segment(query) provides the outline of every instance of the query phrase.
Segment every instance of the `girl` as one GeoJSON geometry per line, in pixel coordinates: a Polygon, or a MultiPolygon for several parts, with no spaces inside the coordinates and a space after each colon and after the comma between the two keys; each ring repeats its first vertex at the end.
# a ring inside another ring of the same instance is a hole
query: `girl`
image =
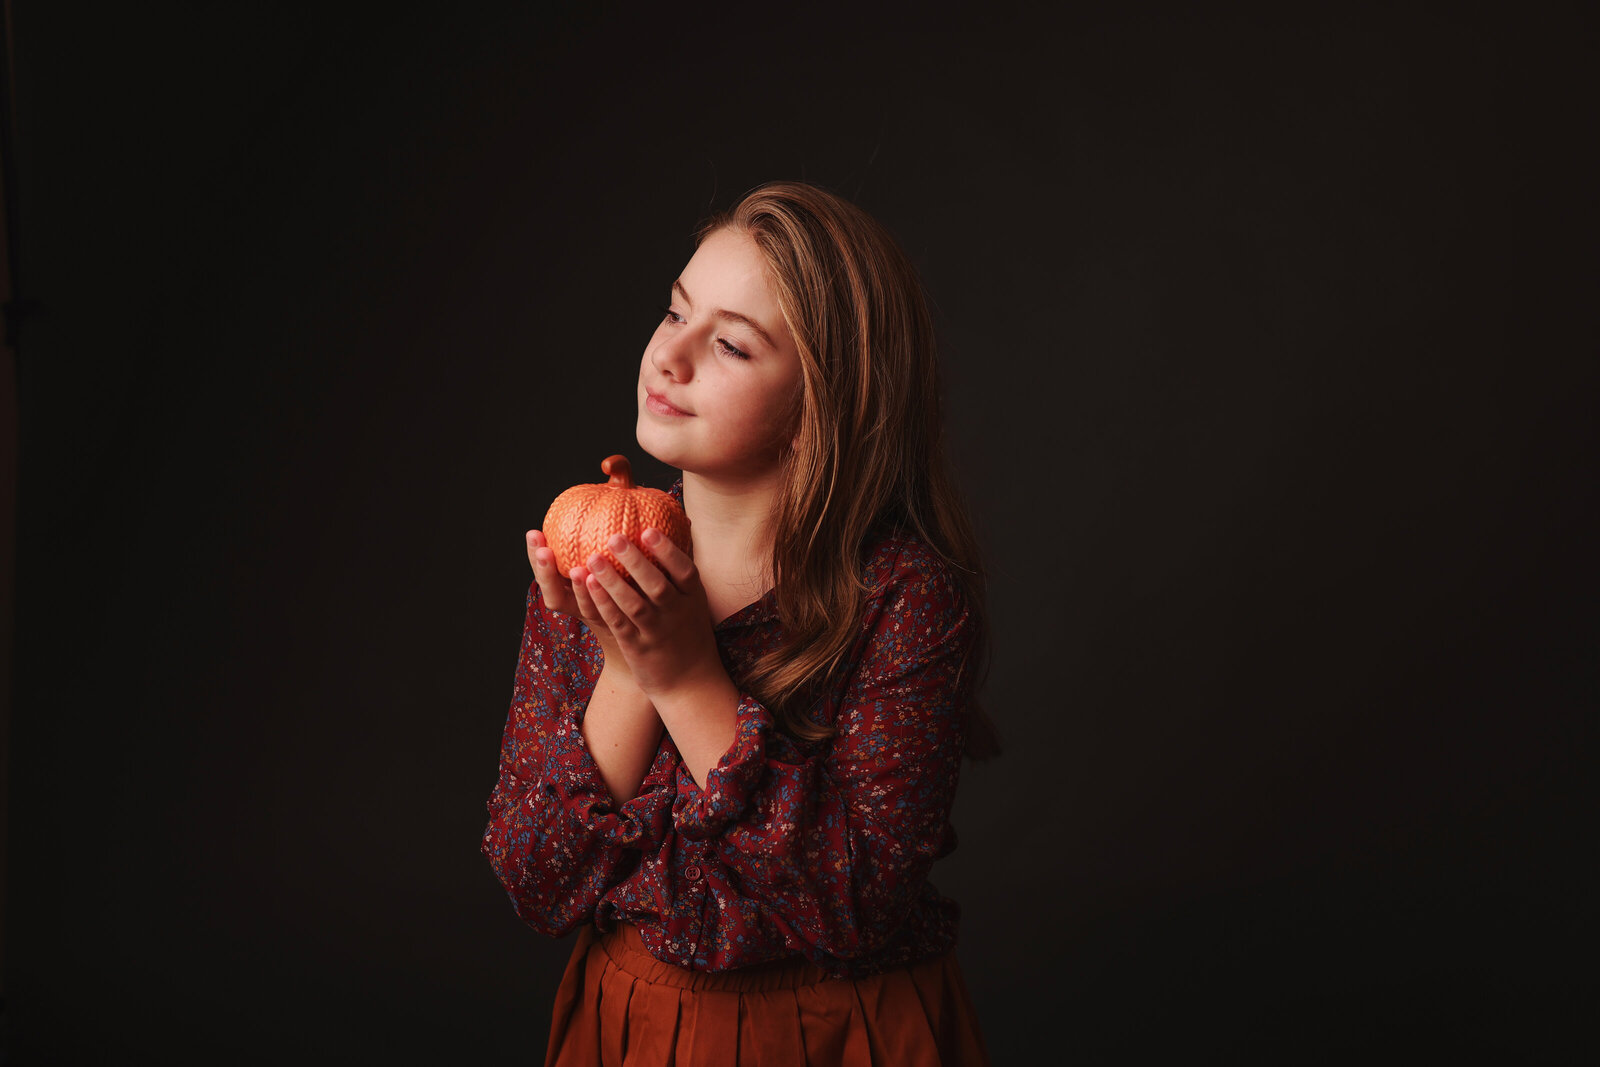
{"type": "Polygon", "coordinates": [[[632,583],[598,556],[562,575],[540,530],[526,534],[533,575],[513,699],[483,849],[521,918],[550,937],[583,928],[557,994],[546,1064],[968,1064],[988,1062],[955,954],[959,908],[930,884],[929,868],[956,846],[949,819],[963,753],[981,759],[999,752],[991,725],[972,699],[987,637],[979,556],[942,449],[933,327],[914,269],[888,233],[860,209],[812,185],[775,182],[705,226],[640,363],[637,438],[647,452],[683,472],[673,491],[692,522],[693,558],[653,529],[611,542],[632,583]]]}

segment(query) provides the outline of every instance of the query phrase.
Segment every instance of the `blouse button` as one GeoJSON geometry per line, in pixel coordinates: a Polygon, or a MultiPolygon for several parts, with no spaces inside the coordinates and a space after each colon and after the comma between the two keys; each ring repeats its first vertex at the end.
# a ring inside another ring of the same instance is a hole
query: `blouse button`
{"type": "Polygon", "coordinates": [[[692,881],[697,881],[701,879],[703,873],[701,867],[697,865],[691,864],[684,869],[684,874],[686,878],[692,881]]]}

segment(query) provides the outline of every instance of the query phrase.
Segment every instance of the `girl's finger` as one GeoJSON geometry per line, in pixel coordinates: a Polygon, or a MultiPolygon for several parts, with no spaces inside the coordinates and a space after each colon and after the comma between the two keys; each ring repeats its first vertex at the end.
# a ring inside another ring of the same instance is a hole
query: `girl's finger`
{"type": "Polygon", "coordinates": [[[568,584],[571,580],[560,573],[556,566],[555,554],[546,544],[542,534],[538,531],[529,531],[527,538],[529,560],[541,584],[553,587],[568,584]]]}
{"type": "Polygon", "coordinates": [[[536,574],[541,575],[541,580],[548,578],[553,581],[561,580],[562,576],[556,568],[554,552],[546,544],[542,534],[538,531],[530,531],[527,536],[529,560],[536,574]]]}
{"type": "Polygon", "coordinates": [[[603,557],[597,555],[591,557],[589,569],[592,577],[598,581],[614,603],[631,620],[636,619],[650,605],[636,588],[635,590],[603,557]]]}
{"type": "Polygon", "coordinates": [[[527,552],[530,565],[537,574],[539,567],[535,557],[537,550],[544,547],[544,540],[541,532],[537,530],[528,530],[525,535],[527,552]]]}
{"type": "Polygon", "coordinates": [[[655,558],[661,569],[672,583],[682,592],[697,579],[697,571],[693,558],[654,527],[647,527],[641,534],[641,541],[655,558]]]}
{"type": "Polygon", "coordinates": [[[631,541],[619,534],[611,539],[608,546],[627,570],[641,592],[650,600],[658,603],[672,587],[671,583],[640,549],[631,541]]]}
{"type": "Polygon", "coordinates": [[[570,582],[555,570],[553,552],[543,545],[543,536],[537,531],[529,531],[526,537],[529,559],[545,605],[550,610],[565,614],[572,614],[576,611],[570,582]]]}
{"type": "Polygon", "coordinates": [[[547,548],[536,549],[534,564],[536,573],[546,576],[553,582],[568,583],[571,579],[562,575],[557,567],[553,551],[547,548]]]}
{"type": "Polygon", "coordinates": [[[591,571],[584,585],[585,590],[602,622],[614,634],[632,629],[632,622],[614,600],[599,576],[591,571]]]}
{"type": "Polygon", "coordinates": [[[570,579],[572,591],[579,615],[592,626],[604,625],[599,609],[590,593],[587,581],[588,571],[581,567],[574,567],[571,573],[570,579]]]}

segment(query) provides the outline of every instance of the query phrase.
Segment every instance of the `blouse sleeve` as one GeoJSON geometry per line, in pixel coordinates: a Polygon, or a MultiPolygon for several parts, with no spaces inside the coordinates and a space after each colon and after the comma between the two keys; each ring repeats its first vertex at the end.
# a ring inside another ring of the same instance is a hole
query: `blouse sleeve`
{"type": "Polygon", "coordinates": [[[961,673],[976,634],[962,599],[943,564],[919,545],[902,548],[866,617],[856,662],[842,688],[831,690],[836,706],[826,709],[837,732],[825,750],[809,756],[775,729],[772,713],[749,695],[741,696],[734,743],[706,778],[703,791],[685,770],[677,774],[672,818],[681,848],[699,852],[707,901],[690,965],[711,971],[798,952],[815,961],[864,958],[883,947],[903,923],[935,860],[954,847],[947,828],[959,775],[971,681],[961,673]]]}
{"type": "Polygon", "coordinates": [[[581,721],[604,659],[597,644],[580,621],[546,611],[536,582],[530,589],[512,702],[503,734],[498,779],[487,804],[490,819],[480,847],[509,896],[517,915],[542,933],[559,937],[590,920],[601,894],[636,867],[641,852],[659,850],[670,828],[672,753],[670,741],[660,749],[635,798],[617,806],[582,738],[581,721]]]}

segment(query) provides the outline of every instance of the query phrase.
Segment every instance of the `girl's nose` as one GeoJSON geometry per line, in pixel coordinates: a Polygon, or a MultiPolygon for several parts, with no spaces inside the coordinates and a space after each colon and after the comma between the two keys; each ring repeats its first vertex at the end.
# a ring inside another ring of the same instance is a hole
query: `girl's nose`
{"type": "Polygon", "coordinates": [[[688,339],[680,335],[664,338],[651,349],[651,360],[658,371],[664,375],[680,382],[688,381],[693,372],[693,364],[688,339]]]}

